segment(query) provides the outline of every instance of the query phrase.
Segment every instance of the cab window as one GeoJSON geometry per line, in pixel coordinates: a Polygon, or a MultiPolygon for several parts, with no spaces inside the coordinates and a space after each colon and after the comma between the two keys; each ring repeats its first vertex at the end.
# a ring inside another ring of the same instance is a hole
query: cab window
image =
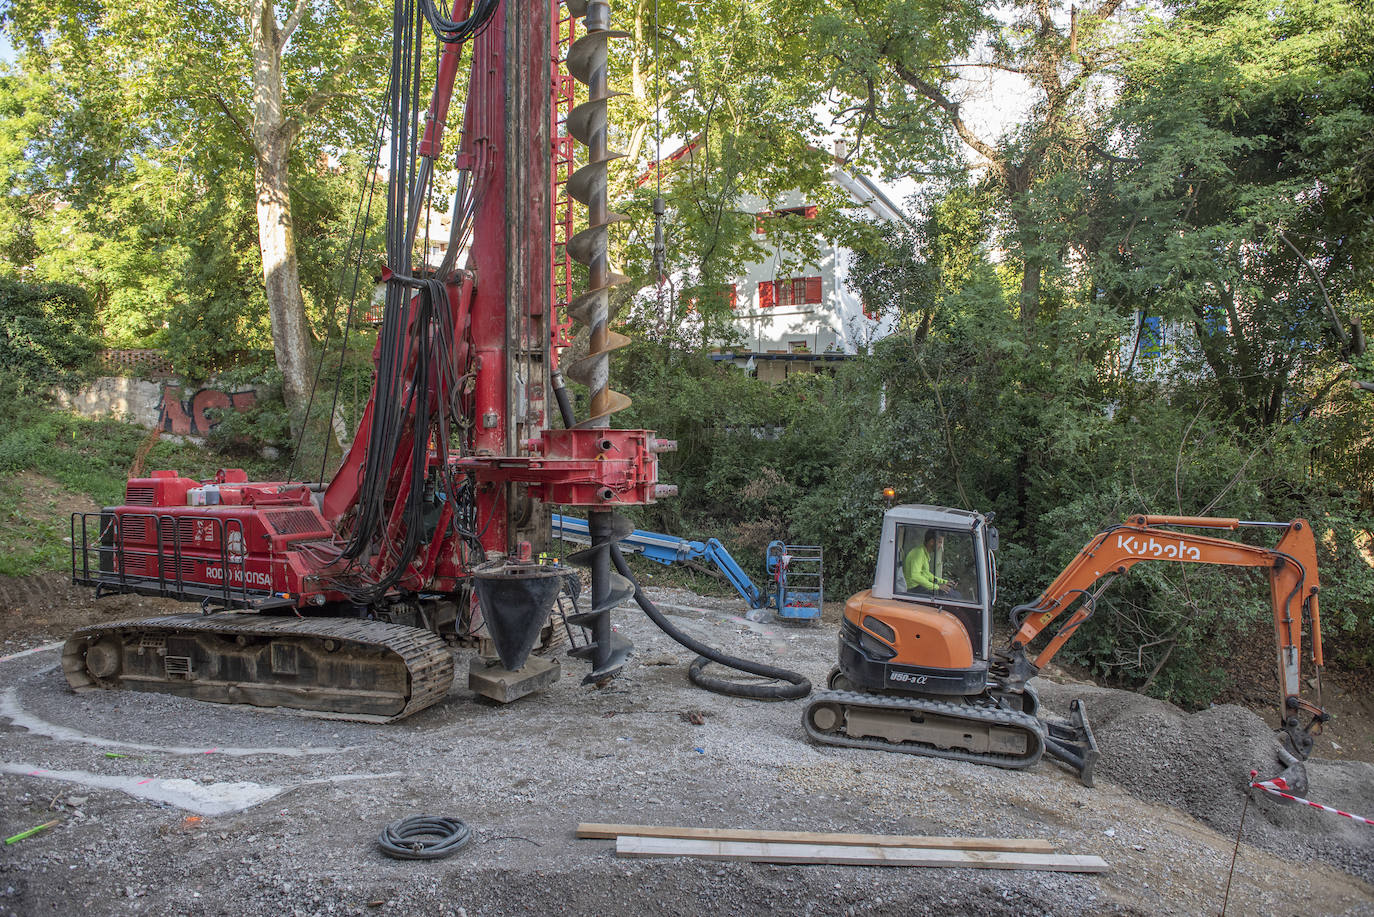
{"type": "Polygon", "coordinates": [[[914,524],[899,524],[897,528],[894,594],[950,599],[968,602],[979,602],[979,588],[974,541],[971,532],[948,530],[914,524]]]}

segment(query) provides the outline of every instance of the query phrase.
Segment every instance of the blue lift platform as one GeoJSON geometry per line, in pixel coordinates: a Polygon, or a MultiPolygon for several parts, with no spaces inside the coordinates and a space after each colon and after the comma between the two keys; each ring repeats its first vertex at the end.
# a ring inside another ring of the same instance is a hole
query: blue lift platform
{"type": "MultiPolygon", "coordinates": [[[[720,541],[714,538],[701,542],[644,530],[635,530],[619,543],[625,552],[638,553],[665,566],[688,561],[709,562],[720,571],[752,609],[772,608],[778,620],[795,623],[819,623],[821,616],[823,597],[823,552],[820,546],[787,545],[780,541],[770,542],[765,555],[765,567],[771,579],[768,590],[761,590],[743,570],[720,541]]],[[[553,513],[552,532],[555,537],[576,544],[590,544],[587,520],[553,513]]]]}

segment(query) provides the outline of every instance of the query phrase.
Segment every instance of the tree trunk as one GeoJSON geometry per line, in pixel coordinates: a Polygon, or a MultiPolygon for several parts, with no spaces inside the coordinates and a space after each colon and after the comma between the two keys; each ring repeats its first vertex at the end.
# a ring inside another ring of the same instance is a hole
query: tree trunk
{"type": "Polygon", "coordinates": [[[269,307],[276,362],[283,375],[285,400],[294,413],[303,409],[309,394],[310,376],[308,367],[311,338],[301,292],[289,201],[289,184],[285,150],[269,152],[270,158],[261,156],[256,173],[256,204],[266,297],[269,307]]]}
{"type": "Polygon", "coordinates": [[[292,427],[297,430],[310,388],[309,360],[311,335],[302,297],[291,214],[288,163],[295,130],[284,117],[281,63],[282,39],[271,0],[250,0],[250,32],[253,57],[254,106],[252,132],[255,155],[256,208],[266,296],[269,308],[276,362],[284,377],[284,396],[293,418],[292,427]]]}
{"type": "Polygon", "coordinates": [[[1027,257],[1024,262],[1019,297],[1020,318],[1024,334],[1029,337],[1033,330],[1038,316],[1041,294],[1042,267],[1038,257],[1027,257]]]}
{"type": "Polygon", "coordinates": [[[1015,228],[1015,236],[1022,253],[1022,274],[1018,297],[1019,318],[1024,337],[1029,340],[1033,334],[1039,314],[1044,264],[1035,247],[1045,242],[1046,228],[1035,219],[1031,199],[1031,193],[1042,157],[1029,155],[1018,164],[1004,162],[1003,167],[1008,201],[1011,207],[1015,228]]]}

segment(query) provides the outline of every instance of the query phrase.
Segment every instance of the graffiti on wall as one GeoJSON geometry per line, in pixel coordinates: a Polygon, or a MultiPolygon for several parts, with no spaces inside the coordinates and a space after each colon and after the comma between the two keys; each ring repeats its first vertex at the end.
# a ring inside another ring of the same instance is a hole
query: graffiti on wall
{"type": "Polygon", "coordinates": [[[244,410],[256,404],[256,390],[229,392],[208,388],[203,388],[187,396],[180,385],[166,384],[162,388],[162,393],[159,411],[159,425],[164,432],[185,435],[207,435],[219,422],[219,417],[210,415],[210,411],[220,412],[244,410]]]}

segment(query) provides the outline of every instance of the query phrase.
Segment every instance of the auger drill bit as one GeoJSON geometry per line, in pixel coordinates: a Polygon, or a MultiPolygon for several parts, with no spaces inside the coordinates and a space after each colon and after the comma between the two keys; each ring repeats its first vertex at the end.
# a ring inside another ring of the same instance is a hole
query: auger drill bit
{"type": "MultiPolygon", "coordinates": [[[[588,162],[569,177],[568,194],[588,208],[588,226],[568,240],[567,250],[571,258],[589,267],[588,289],[568,304],[569,317],[589,327],[589,353],[566,368],[566,376],[586,385],[590,393],[590,415],[575,425],[579,428],[609,428],[611,415],[630,406],[630,398],[609,388],[609,353],[627,345],[630,339],[609,329],[609,290],[626,279],[611,269],[609,258],[608,226],[624,218],[608,209],[607,163],[623,155],[608,149],[607,102],[617,94],[609,91],[607,78],[608,40],[629,34],[610,30],[610,5],[604,0],[566,0],[572,15],[584,15],[585,34],[571,45],[566,62],[568,74],[588,87],[588,99],[570,110],[567,123],[568,134],[588,148],[588,162]]],[[[592,669],[582,683],[601,683],[619,673],[633,648],[627,639],[611,630],[610,611],[634,594],[633,583],[612,570],[610,552],[612,545],[630,533],[634,527],[611,510],[593,509],[588,518],[591,546],[568,557],[570,562],[591,569],[590,610],[570,617],[570,622],[589,629],[590,643],[572,650],[573,655],[591,660],[592,669]]]]}
{"type": "Polygon", "coordinates": [[[610,611],[635,596],[634,583],[612,569],[611,547],[633,530],[632,524],[621,515],[607,511],[590,512],[588,523],[591,546],[569,556],[568,561],[575,565],[589,568],[591,576],[591,606],[589,610],[568,616],[568,622],[589,630],[589,643],[570,650],[570,655],[591,661],[592,669],[583,679],[583,684],[599,683],[614,677],[623,667],[634,647],[628,639],[612,630],[610,611]]]}

